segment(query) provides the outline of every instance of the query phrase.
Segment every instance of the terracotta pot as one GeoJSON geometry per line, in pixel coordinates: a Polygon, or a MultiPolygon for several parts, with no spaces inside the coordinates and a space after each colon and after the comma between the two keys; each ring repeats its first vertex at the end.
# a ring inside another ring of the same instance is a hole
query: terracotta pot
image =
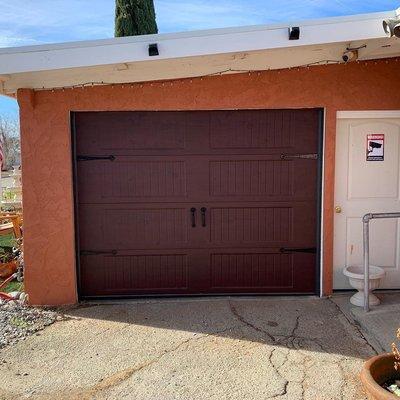
{"type": "Polygon", "coordinates": [[[365,363],[361,372],[361,380],[370,400],[393,400],[395,399],[399,400],[399,397],[389,392],[380,385],[393,378],[400,379],[400,373],[394,369],[394,356],[390,353],[383,354],[378,355],[370,359],[365,363]]]}
{"type": "Polygon", "coordinates": [[[18,266],[18,262],[16,261],[13,261],[5,263],[0,263],[0,278],[5,279],[7,278],[17,271],[18,266]]]}

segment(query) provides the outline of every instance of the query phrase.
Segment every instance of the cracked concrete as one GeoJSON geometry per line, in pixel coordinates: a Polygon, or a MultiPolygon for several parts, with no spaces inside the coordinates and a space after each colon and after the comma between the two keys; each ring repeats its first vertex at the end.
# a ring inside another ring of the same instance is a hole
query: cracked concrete
{"type": "Polygon", "coordinates": [[[374,353],[356,326],[349,321],[334,303],[326,299],[300,297],[238,298],[228,298],[134,301],[121,304],[106,304],[75,308],[66,312],[66,319],[49,327],[40,334],[0,351],[0,399],[128,399],[143,400],[164,399],[168,400],[215,399],[275,399],[286,400],[309,399],[327,400],[339,399],[352,400],[365,399],[358,377],[363,361],[374,353]]]}
{"type": "Polygon", "coordinates": [[[397,330],[400,326],[400,291],[379,291],[374,293],[381,299],[381,305],[371,307],[370,312],[365,313],[363,308],[354,306],[350,304],[349,299],[353,293],[339,293],[334,296],[332,300],[346,317],[350,323],[355,325],[366,338],[376,352],[380,353],[387,352],[391,352],[391,345],[396,339],[396,334],[397,330]]]}

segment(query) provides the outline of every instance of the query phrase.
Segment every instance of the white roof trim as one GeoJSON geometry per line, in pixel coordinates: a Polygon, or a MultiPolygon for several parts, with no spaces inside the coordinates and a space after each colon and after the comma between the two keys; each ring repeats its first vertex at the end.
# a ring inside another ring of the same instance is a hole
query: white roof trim
{"type": "Polygon", "coordinates": [[[368,111],[337,111],[337,119],[380,119],[386,118],[384,119],[390,118],[388,119],[400,118],[400,110],[370,110],[372,111],[366,110],[368,111]]]}
{"type": "Polygon", "coordinates": [[[356,16],[352,16],[265,26],[233,28],[171,34],[150,35],[102,40],[0,49],[0,74],[6,74],[92,66],[187,57],[268,49],[293,47],[340,42],[348,42],[386,37],[382,27],[382,19],[396,17],[396,11],[381,13],[367,14],[356,16]],[[301,40],[293,41],[288,41],[288,26],[301,26],[301,40]],[[148,44],[158,42],[160,55],[155,57],[148,57],[148,44]]]}
{"type": "Polygon", "coordinates": [[[329,60],[339,62],[346,47],[368,46],[359,51],[359,60],[400,56],[400,40],[387,37],[382,27],[382,21],[387,18],[395,18],[400,13],[400,9],[386,12],[268,25],[240,27],[178,33],[138,36],[98,40],[0,49],[0,93],[13,94],[19,87],[48,88],[82,84],[88,82],[134,82],[164,79],[174,79],[206,75],[223,71],[260,70],[283,68],[312,64],[329,60]],[[288,41],[288,30],[289,26],[299,26],[301,30],[300,40],[288,41]],[[161,55],[153,57],[148,56],[148,45],[152,43],[157,43],[161,55]]]}

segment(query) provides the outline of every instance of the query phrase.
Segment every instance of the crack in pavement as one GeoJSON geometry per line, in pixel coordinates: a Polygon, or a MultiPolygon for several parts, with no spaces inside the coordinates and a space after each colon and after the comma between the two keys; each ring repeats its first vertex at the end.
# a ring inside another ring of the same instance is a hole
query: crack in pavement
{"type": "Polygon", "coordinates": [[[268,337],[273,343],[276,343],[276,338],[271,334],[267,331],[253,324],[248,321],[239,313],[230,300],[228,300],[228,303],[231,311],[235,318],[245,325],[251,328],[256,331],[261,333],[268,337]]]}
{"type": "MultiPolygon", "coordinates": [[[[300,326],[301,314],[297,315],[293,328],[288,335],[280,334],[274,335],[262,328],[247,320],[244,316],[240,314],[230,300],[229,305],[232,313],[241,323],[256,331],[261,333],[269,338],[272,345],[283,345],[287,347],[287,352],[282,353],[285,359],[277,366],[273,358],[278,348],[274,347],[270,352],[268,360],[276,373],[283,381],[284,385],[281,392],[267,398],[270,399],[276,399],[288,395],[288,391],[289,383],[298,383],[301,390],[301,398],[304,397],[306,390],[306,383],[308,379],[308,374],[314,363],[311,357],[305,354],[301,351],[302,345],[302,341],[314,342],[320,349],[323,353],[329,353],[329,349],[324,346],[319,338],[306,337],[297,335],[300,326]],[[290,351],[295,351],[299,350],[304,361],[296,363],[297,368],[301,369],[301,375],[297,382],[286,378],[282,370],[289,361],[290,351]]],[[[346,358],[342,358],[334,363],[338,369],[341,377],[340,382],[340,399],[344,398],[346,387],[346,380],[348,376],[343,367],[342,362],[346,361],[346,358]]],[[[363,338],[366,344],[373,349],[357,327],[356,328],[360,337],[363,338]]],[[[332,301],[331,301],[340,314],[342,313],[338,306],[332,301]]],[[[346,318],[346,320],[351,326],[355,326],[353,322],[346,318]]]]}
{"type": "Polygon", "coordinates": [[[269,362],[278,376],[282,379],[284,383],[282,392],[270,397],[267,398],[272,399],[280,397],[281,397],[287,394],[288,384],[289,386],[289,381],[284,377],[280,371],[280,369],[284,366],[288,359],[288,357],[290,350],[285,354],[285,358],[281,365],[280,366],[276,366],[272,358],[277,348],[273,348],[270,353],[268,359],[269,362]]]}
{"type": "MultiPolygon", "coordinates": [[[[229,306],[231,311],[235,318],[245,325],[256,331],[261,333],[266,336],[271,340],[272,344],[278,344],[277,336],[283,338],[290,340],[292,349],[294,348],[293,341],[297,338],[296,333],[299,327],[300,319],[300,315],[297,315],[295,323],[291,333],[288,335],[278,335],[274,336],[269,332],[253,324],[240,314],[233,304],[232,301],[228,301],[229,306]]],[[[283,387],[281,392],[267,398],[270,399],[274,399],[285,396],[288,392],[289,380],[284,377],[280,370],[286,363],[288,361],[288,357],[290,353],[290,347],[288,347],[288,351],[284,354],[285,358],[284,359],[280,366],[275,365],[273,360],[273,356],[277,348],[273,347],[269,355],[268,360],[270,364],[278,376],[282,379],[283,383],[283,387]]],[[[302,386],[305,378],[305,371],[303,374],[302,386]]]]}
{"type": "Polygon", "coordinates": [[[226,332],[226,331],[235,329],[235,327],[229,327],[218,331],[212,332],[196,337],[191,337],[179,343],[175,346],[167,350],[155,357],[136,366],[126,368],[102,379],[98,384],[86,389],[83,388],[71,390],[67,393],[44,393],[34,398],[37,398],[35,399],[48,400],[56,398],[59,400],[92,400],[100,392],[110,389],[119,385],[130,378],[136,373],[155,364],[165,357],[173,353],[191,342],[200,340],[208,337],[226,332]]]}
{"type": "MultiPolygon", "coordinates": [[[[229,306],[232,313],[238,321],[239,321],[243,324],[249,327],[254,330],[263,334],[269,338],[273,344],[279,344],[280,340],[277,339],[285,339],[290,341],[290,343],[294,349],[293,343],[295,339],[301,340],[305,340],[318,342],[320,338],[315,338],[295,335],[299,327],[301,315],[297,315],[294,326],[291,333],[289,335],[279,334],[274,335],[262,328],[248,321],[245,317],[241,315],[232,303],[232,301],[228,300],[229,306]]],[[[320,343],[318,343],[321,347],[320,343]]]]}
{"type": "Polygon", "coordinates": [[[328,296],[327,300],[334,305],[335,309],[337,310],[338,314],[342,315],[345,319],[351,326],[355,328],[360,337],[368,346],[372,351],[374,355],[377,355],[378,353],[373,346],[369,342],[362,332],[361,328],[343,312],[337,304],[329,297],[328,296]]]}

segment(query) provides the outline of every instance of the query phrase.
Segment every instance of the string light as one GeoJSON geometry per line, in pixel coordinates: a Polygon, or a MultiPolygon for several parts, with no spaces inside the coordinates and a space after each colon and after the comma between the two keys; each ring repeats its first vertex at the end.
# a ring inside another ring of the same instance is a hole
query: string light
{"type": "MultiPolygon", "coordinates": [[[[308,70],[313,66],[347,65],[349,63],[345,63],[341,60],[321,60],[319,61],[297,66],[275,69],[274,70],[266,66],[264,69],[258,70],[233,69],[231,68],[202,75],[177,79],[169,79],[156,82],[146,82],[146,84],[150,83],[150,86],[154,86],[155,83],[164,86],[168,81],[172,87],[173,85],[172,80],[176,83],[180,82],[183,84],[188,81],[193,84],[193,79],[200,79],[200,81],[207,77],[220,76],[231,73],[247,73],[249,77],[253,73],[257,73],[257,76],[261,76],[262,73],[269,72],[275,72],[279,74],[283,71],[288,70],[288,71],[295,70],[299,71],[304,68],[308,70]]],[[[80,84],[47,88],[43,86],[39,88],[32,89],[37,91],[46,90],[50,90],[53,92],[56,90],[60,90],[64,91],[67,89],[71,89],[91,87],[104,85],[109,86],[113,89],[115,85],[121,85],[121,88],[125,88],[123,83],[99,81],[91,81],[80,84]]],[[[361,63],[366,66],[370,64],[377,65],[381,63],[389,64],[389,60],[386,59],[382,60],[372,60],[364,61],[356,60],[357,65],[361,63]]],[[[132,83],[127,86],[133,88],[139,86],[141,88],[145,87],[143,83],[132,83]]],[[[399,57],[395,57],[391,59],[391,61],[399,62],[399,57]]]]}

